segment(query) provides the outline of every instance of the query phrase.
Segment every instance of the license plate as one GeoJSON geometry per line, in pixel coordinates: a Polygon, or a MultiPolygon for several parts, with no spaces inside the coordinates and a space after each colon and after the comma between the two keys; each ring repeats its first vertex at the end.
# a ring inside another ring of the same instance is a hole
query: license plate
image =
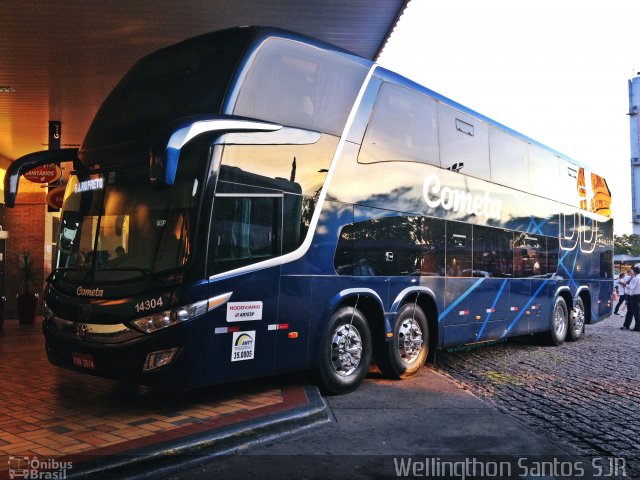
{"type": "Polygon", "coordinates": [[[78,354],[80,353],[72,353],[72,358],[74,365],[81,368],[90,369],[95,369],[95,364],[93,356],[89,354],[78,354]]]}

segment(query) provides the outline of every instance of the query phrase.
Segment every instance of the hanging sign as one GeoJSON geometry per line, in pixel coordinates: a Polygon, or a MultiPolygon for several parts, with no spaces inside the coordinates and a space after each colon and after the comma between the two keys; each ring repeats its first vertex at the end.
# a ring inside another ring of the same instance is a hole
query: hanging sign
{"type": "Polygon", "coordinates": [[[62,173],[61,169],[57,165],[53,164],[47,164],[32,169],[28,171],[23,174],[24,178],[25,178],[35,183],[46,184],[51,183],[57,181],[61,177],[62,173]]]}
{"type": "Polygon", "coordinates": [[[49,150],[57,150],[61,148],[61,121],[49,121],[49,134],[48,138],[49,142],[48,147],[49,150]]]}
{"type": "Polygon", "coordinates": [[[56,209],[60,209],[63,203],[66,187],[62,186],[50,190],[47,195],[46,200],[47,204],[51,207],[56,209]]]}

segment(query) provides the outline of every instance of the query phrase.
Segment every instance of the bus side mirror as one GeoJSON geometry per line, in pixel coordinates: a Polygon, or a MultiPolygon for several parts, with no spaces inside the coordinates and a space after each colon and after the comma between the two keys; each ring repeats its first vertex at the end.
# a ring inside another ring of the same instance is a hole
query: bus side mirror
{"type": "Polygon", "coordinates": [[[156,138],[152,146],[150,154],[150,180],[152,187],[158,189],[170,187],[174,184],[181,150],[186,144],[198,136],[204,134],[218,131],[222,132],[255,131],[275,131],[281,129],[281,125],[258,121],[242,117],[215,115],[201,115],[182,118],[168,125],[156,138]]]}
{"type": "Polygon", "coordinates": [[[73,161],[75,169],[81,168],[78,156],[78,148],[64,148],[66,149],[51,150],[36,152],[25,155],[13,161],[7,170],[4,181],[4,185],[5,205],[10,208],[14,207],[17,194],[20,176],[26,172],[32,169],[46,164],[62,162],[73,161]]]}

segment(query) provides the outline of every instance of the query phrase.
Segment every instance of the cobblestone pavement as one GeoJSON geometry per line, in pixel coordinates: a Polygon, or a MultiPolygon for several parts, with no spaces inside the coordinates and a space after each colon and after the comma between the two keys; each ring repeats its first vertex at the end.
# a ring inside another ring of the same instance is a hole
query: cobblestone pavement
{"type": "Polygon", "coordinates": [[[516,340],[479,348],[454,348],[437,352],[436,366],[460,382],[463,387],[497,407],[500,411],[513,416],[535,430],[550,435],[553,439],[573,446],[587,456],[610,457],[621,457],[625,458],[627,477],[640,478],[640,333],[620,329],[624,318],[614,315],[595,325],[587,325],[585,337],[578,342],[567,342],[560,347],[543,346],[531,340],[516,340]]]}

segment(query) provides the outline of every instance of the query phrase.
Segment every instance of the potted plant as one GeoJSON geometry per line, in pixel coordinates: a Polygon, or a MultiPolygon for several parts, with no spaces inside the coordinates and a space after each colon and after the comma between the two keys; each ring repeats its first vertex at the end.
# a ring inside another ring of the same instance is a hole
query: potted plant
{"type": "Polygon", "coordinates": [[[35,269],[29,252],[25,251],[19,254],[18,269],[20,286],[23,287],[23,291],[17,295],[17,310],[19,323],[23,325],[31,325],[35,323],[36,312],[39,300],[39,294],[35,292],[31,292],[29,288],[30,284],[35,276],[35,269]]]}

